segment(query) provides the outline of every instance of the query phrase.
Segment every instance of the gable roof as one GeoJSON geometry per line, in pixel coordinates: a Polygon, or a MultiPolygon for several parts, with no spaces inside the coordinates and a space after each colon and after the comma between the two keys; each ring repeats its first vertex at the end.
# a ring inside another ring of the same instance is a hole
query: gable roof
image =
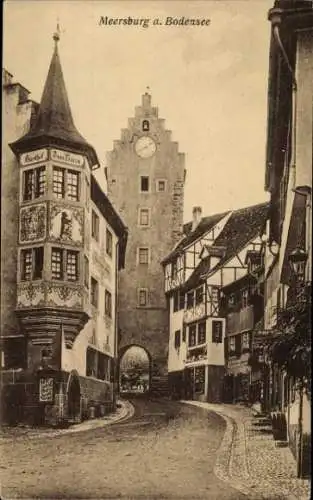
{"type": "Polygon", "coordinates": [[[73,119],[60,61],[57,44],[57,40],[55,37],[55,46],[38,111],[37,116],[28,132],[16,141],[10,144],[11,148],[15,154],[31,148],[46,145],[53,143],[57,145],[71,147],[87,155],[92,165],[100,164],[95,150],[83,137],[76,128],[73,119]]]}
{"type": "Polygon", "coordinates": [[[192,232],[192,222],[185,223],[183,227],[184,236],[175,248],[163,259],[162,264],[164,264],[172,260],[173,258],[178,256],[184,248],[185,248],[209,231],[221,220],[231,211],[226,211],[226,212],[205,217],[203,217],[197,227],[192,232]]]}
{"type": "Polygon", "coordinates": [[[210,268],[210,257],[207,257],[201,261],[184,285],[184,288],[192,288],[205,279],[207,276],[212,274],[225,265],[229,260],[237,255],[252,239],[258,235],[268,214],[269,204],[268,202],[247,207],[233,211],[221,233],[216,239],[212,247],[216,246],[218,247],[223,246],[227,247],[225,253],[218,263],[212,268],[210,268]]]}

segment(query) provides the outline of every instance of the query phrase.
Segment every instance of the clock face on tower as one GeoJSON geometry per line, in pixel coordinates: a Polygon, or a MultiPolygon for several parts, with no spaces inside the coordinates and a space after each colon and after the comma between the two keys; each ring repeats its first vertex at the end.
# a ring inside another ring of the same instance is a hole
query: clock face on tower
{"type": "Polygon", "coordinates": [[[151,137],[147,136],[141,136],[137,141],[135,145],[135,150],[138,156],[142,157],[143,158],[148,158],[152,156],[155,153],[156,149],[156,144],[154,140],[151,137]]]}

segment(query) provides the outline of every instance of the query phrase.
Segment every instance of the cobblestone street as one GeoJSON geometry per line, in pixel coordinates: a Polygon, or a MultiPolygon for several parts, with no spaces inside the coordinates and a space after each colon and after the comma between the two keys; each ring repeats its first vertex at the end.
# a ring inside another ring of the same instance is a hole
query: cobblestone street
{"type": "Polygon", "coordinates": [[[101,428],[49,438],[28,439],[23,437],[15,441],[3,440],[1,457],[2,497],[7,500],[15,498],[32,499],[36,498],[63,499],[119,498],[132,499],[228,499],[239,500],[245,496],[217,478],[213,472],[217,452],[225,430],[225,424],[221,417],[200,408],[195,408],[171,402],[137,400],[135,403],[136,411],[134,418],[124,422],[101,428]]]}

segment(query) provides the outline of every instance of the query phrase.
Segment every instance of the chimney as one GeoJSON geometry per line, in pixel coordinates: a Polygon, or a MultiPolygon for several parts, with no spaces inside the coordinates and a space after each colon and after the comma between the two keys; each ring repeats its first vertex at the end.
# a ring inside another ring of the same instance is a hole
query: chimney
{"type": "Polygon", "coordinates": [[[194,231],[201,221],[202,217],[202,207],[198,206],[197,206],[195,207],[194,207],[192,212],[193,216],[192,225],[192,231],[194,231]]]}

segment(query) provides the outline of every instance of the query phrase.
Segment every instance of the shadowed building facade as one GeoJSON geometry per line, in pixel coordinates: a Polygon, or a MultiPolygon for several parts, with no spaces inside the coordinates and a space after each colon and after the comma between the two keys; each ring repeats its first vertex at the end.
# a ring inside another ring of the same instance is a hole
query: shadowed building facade
{"type": "Polygon", "coordinates": [[[129,229],[128,244],[124,271],[120,273],[118,306],[119,336],[120,355],[131,345],[139,345],[147,351],[151,362],[152,390],[158,377],[165,377],[167,372],[167,354],[169,322],[166,300],[164,293],[164,277],[162,272],[161,261],[172,249],[182,236],[185,171],[183,154],[178,151],[178,143],[172,141],[171,132],[165,129],[164,122],[158,115],[158,108],[152,106],[150,93],[146,92],[142,97],[141,106],[135,108],[135,117],[128,119],[128,128],[122,130],[121,139],[114,142],[113,150],[108,154],[107,175],[109,197],[129,229]]]}

